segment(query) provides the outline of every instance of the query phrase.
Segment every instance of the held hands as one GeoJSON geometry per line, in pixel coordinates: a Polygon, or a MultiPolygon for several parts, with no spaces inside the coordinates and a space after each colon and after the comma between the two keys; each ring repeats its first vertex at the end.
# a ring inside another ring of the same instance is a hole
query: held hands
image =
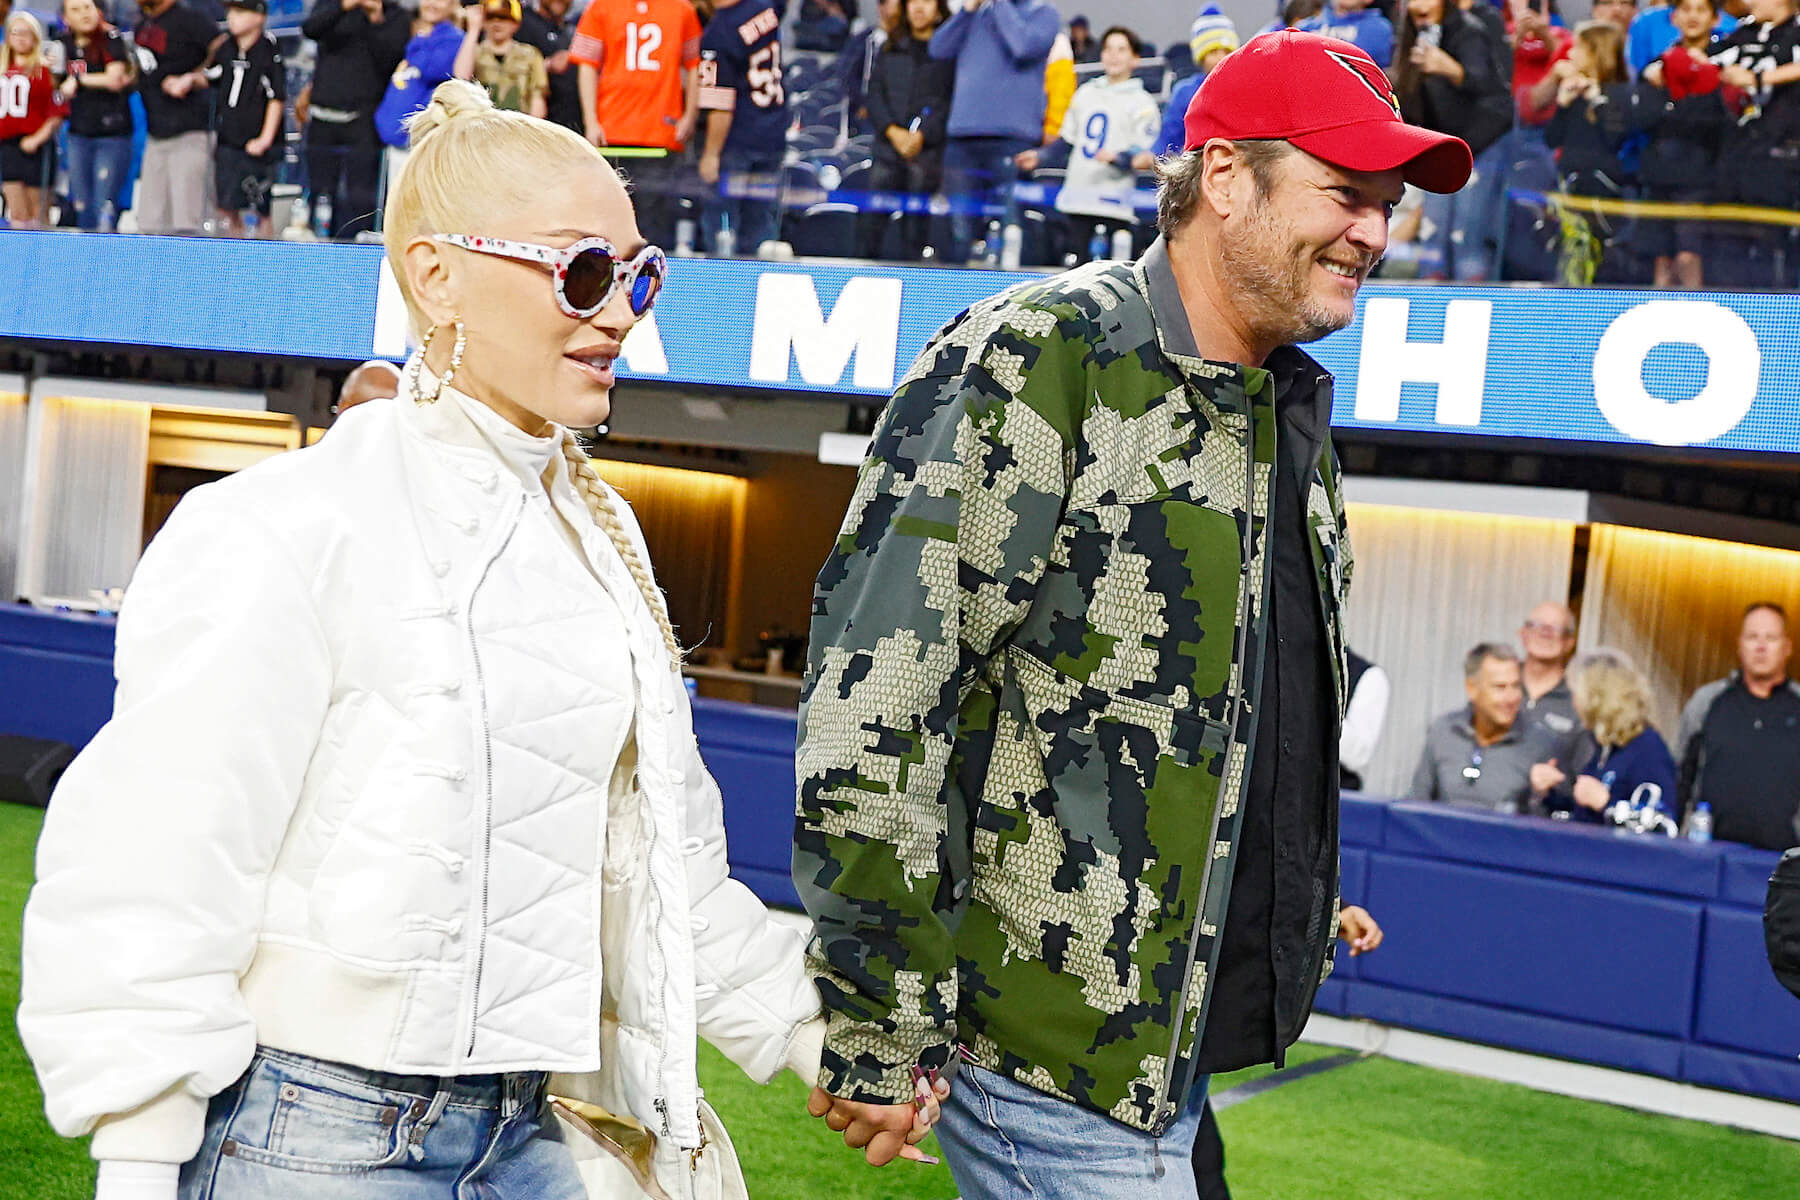
{"type": "Polygon", "coordinates": [[[1339,937],[1348,944],[1352,958],[1377,949],[1383,942],[1383,933],[1379,925],[1367,911],[1360,906],[1346,905],[1339,912],[1339,937]]]}
{"type": "Polygon", "coordinates": [[[874,1166],[884,1166],[898,1156],[926,1163],[936,1162],[917,1148],[941,1116],[941,1102],[949,1096],[950,1082],[940,1079],[933,1083],[928,1075],[916,1078],[917,1098],[909,1104],[885,1105],[846,1101],[814,1086],[807,1103],[809,1115],[823,1119],[831,1130],[842,1133],[846,1146],[864,1150],[865,1161],[874,1166]]]}

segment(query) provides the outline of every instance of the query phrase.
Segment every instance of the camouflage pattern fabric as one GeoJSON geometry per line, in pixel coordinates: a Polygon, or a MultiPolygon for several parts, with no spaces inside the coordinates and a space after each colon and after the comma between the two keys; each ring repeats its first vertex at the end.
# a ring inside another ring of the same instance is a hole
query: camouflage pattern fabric
{"type": "MultiPolygon", "coordinates": [[[[1101,263],[1013,289],[958,316],[921,354],[885,411],[837,542],[818,580],[800,732],[795,881],[818,931],[808,953],[830,1017],[821,1087],[839,1096],[886,1104],[912,1098],[911,1066],[943,1067],[959,1043],[974,1062],[1142,1130],[1161,1131],[1184,1104],[1230,883],[1239,806],[1246,786],[1269,563],[1262,549],[1277,431],[1271,375],[1172,352],[1158,324],[1143,264],[1101,263]]],[[[1335,460],[1327,440],[1307,502],[1342,711],[1342,603],[1350,572],[1335,460]]]]}

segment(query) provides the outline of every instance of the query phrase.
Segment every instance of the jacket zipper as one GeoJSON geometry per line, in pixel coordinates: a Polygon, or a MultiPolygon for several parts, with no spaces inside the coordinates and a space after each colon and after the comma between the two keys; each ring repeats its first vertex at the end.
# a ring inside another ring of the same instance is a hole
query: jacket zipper
{"type": "Polygon", "coordinates": [[[506,536],[488,559],[469,594],[468,609],[465,614],[480,706],[484,749],[484,810],[477,948],[469,1014],[469,1034],[465,1058],[474,1058],[478,1027],[482,979],[485,957],[490,889],[493,800],[493,768],[492,737],[487,712],[485,683],[472,611],[475,597],[493,564],[504,551],[516,529],[526,498],[522,494],[515,508],[506,536]]]}
{"type": "MultiPolygon", "coordinates": [[[[1222,819],[1223,805],[1216,802],[1210,825],[1206,859],[1202,872],[1198,902],[1165,1067],[1166,1080],[1153,1129],[1159,1137],[1172,1121],[1173,1111],[1168,1111],[1175,1093],[1173,1073],[1187,1010],[1187,998],[1195,969],[1210,880],[1217,861],[1212,852],[1222,819]]],[[[1253,530],[1256,510],[1254,402],[1246,395],[1248,422],[1246,445],[1246,492],[1247,512],[1241,543],[1245,584],[1239,595],[1237,658],[1240,682],[1233,699],[1229,725],[1235,734],[1244,696],[1251,682],[1244,677],[1250,623],[1248,578],[1253,557],[1253,530]]],[[[1245,761],[1239,784],[1238,811],[1242,811],[1250,780],[1250,762],[1256,735],[1253,729],[1246,747],[1245,761]]],[[[1184,1073],[1183,1091],[1191,1089],[1197,1063],[1198,1040],[1204,1029],[1197,1031],[1195,1050],[1184,1073]]],[[[1265,569],[1269,561],[1268,529],[1270,522],[1265,518],[1265,569]]],[[[1223,920],[1216,925],[1218,938],[1223,936],[1223,920]]],[[[1268,602],[1265,570],[1264,603],[1268,602]]],[[[1278,453],[1275,457],[1275,470],[1280,468],[1278,453]]]]}

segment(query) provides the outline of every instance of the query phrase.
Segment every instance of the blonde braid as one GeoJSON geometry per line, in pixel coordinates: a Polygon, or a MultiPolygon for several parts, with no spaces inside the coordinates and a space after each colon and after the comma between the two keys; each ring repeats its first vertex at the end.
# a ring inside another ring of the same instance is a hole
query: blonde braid
{"type": "Polygon", "coordinates": [[[597,526],[606,534],[625,564],[657,622],[675,666],[679,668],[683,654],[668,614],[665,598],[655,583],[650,571],[625,529],[622,519],[588,457],[578,444],[573,434],[565,429],[562,441],[562,451],[571,473],[571,479],[582,496],[597,526]]]}

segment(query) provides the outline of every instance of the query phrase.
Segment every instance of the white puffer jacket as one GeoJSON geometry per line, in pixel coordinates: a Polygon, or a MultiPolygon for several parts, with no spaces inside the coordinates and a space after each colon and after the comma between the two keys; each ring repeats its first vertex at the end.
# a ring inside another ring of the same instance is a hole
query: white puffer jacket
{"type": "MultiPolygon", "coordinates": [[[[553,442],[527,437],[475,402],[448,392],[435,406],[385,400],[356,407],[315,447],[281,456],[190,494],[144,555],[119,621],[115,716],[64,775],[47,818],[25,921],[21,1030],[59,1133],[95,1133],[95,1158],[185,1162],[200,1144],[208,1100],[246,1070],[256,1043],[378,1070],[435,1076],[531,1069],[583,1074],[599,1068],[603,1008],[620,1019],[605,1074],[632,1114],[682,1148],[699,1144],[696,1030],[762,1082],[779,1072],[819,1007],[795,933],[773,924],[756,897],[728,877],[719,791],[698,756],[687,698],[648,606],[612,544],[587,516],[553,442]],[[551,490],[531,486],[548,465],[551,490]]],[[[641,533],[615,498],[642,556],[641,533]]]]}

